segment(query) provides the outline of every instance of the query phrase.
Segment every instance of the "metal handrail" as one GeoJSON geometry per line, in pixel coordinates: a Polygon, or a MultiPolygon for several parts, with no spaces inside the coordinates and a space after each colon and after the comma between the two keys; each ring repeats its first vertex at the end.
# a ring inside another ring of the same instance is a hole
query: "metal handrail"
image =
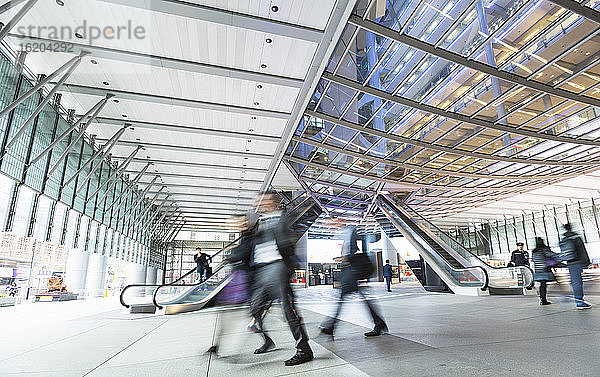
{"type": "MultiPolygon", "coordinates": [[[[132,284],[128,285],[121,291],[120,298],[120,304],[127,308],[131,307],[123,301],[124,297],[124,293],[130,288],[137,287],[158,287],[157,290],[161,287],[167,285],[172,285],[183,280],[186,277],[193,273],[197,269],[194,267],[189,271],[179,278],[172,282],[168,284],[132,284]]],[[[211,256],[210,255],[210,259],[215,257],[234,244],[240,240],[242,236],[240,236],[218,251],[211,256]]],[[[153,296],[153,302],[154,300],[154,294],[153,296]]]]}

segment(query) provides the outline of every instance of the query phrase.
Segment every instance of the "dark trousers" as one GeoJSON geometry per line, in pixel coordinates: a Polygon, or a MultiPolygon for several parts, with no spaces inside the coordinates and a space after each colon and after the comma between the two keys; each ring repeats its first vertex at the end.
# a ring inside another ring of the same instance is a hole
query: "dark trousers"
{"type": "Polygon", "coordinates": [[[269,337],[263,324],[263,314],[269,307],[274,299],[280,298],[282,309],[296,343],[296,348],[305,352],[311,352],[308,342],[308,336],[301,318],[296,309],[294,299],[294,295],[289,282],[289,273],[287,268],[282,261],[272,263],[262,266],[254,270],[253,277],[253,290],[251,298],[251,313],[266,341],[269,337]]]}
{"type": "Polygon", "coordinates": [[[384,277],[386,284],[387,290],[390,291],[391,289],[391,277],[384,277]]]}
{"type": "Polygon", "coordinates": [[[569,264],[568,267],[570,276],[570,280],[575,300],[579,301],[583,301],[583,284],[582,275],[583,269],[587,266],[583,264],[569,264]]]}
{"type": "Polygon", "coordinates": [[[546,302],[547,300],[547,281],[540,281],[539,294],[541,303],[542,302],[546,302]]]}
{"type": "MultiPolygon", "coordinates": [[[[385,321],[383,319],[379,314],[377,309],[375,305],[370,300],[366,298],[363,292],[359,289],[357,292],[361,296],[368,307],[369,311],[374,323],[376,329],[381,329],[386,327],[385,321]]],[[[340,297],[333,317],[329,317],[321,326],[328,329],[334,330],[335,326],[339,320],[338,317],[342,307],[343,301],[346,296],[355,292],[345,292],[342,290],[340,294],[340,297]]]]}

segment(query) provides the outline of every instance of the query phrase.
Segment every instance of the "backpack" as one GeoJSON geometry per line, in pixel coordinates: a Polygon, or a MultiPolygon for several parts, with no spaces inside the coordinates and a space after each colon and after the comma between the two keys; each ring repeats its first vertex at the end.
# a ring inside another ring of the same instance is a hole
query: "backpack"
{"type": "Polygon", "coordinates": [[[350,265],[354,273],[357,280],[366,280],[370,278],[374,271],[374,267],[370,259],[366,253],[356,253],[349,256],[350,265]]]}
{"type": "Polygon", "coordinates": [[[559,241],[559,245],[561,252],[559,256],[560,260],[567,262],[575,261],[578,257],[577,249],[576,245],[574,241],[575,241],[576,236],[569,236],[565,237],[559,241]]]}

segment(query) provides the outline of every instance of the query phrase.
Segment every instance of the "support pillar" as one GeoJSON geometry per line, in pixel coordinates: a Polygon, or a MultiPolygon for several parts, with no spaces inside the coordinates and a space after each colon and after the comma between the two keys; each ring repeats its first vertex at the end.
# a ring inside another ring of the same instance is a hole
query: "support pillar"
{"type": "Polygon", "coordinates": [[[136,263],[132,262],[128,264],[127,275],[127,284],[146,284],[146,273],[147,267],[136,263]]]}
{"type": "Polygon", "coordinates": [[[82,297],[85,293],[87,276],[88,272],[89,257],[89,253],[82,252],[78,250],[72,249],[70,252],[68,257],[65,275],[65,283],[68,291],[72,292],[82,297]]]}
{"type": "Polygon", "coordinates": [[[97,253],[90,253],[89,258],[86,286],[86,290],[87,296],[94,297],[100,297],[104,296],[108,261],[108,257],[97,253]]]}
{"type": "Polygon", "coordinates": [[[156,267],[149,267],[147,268],[146,277],[146,284],[156,284],[158,275],[158,271],[156,267]]]}

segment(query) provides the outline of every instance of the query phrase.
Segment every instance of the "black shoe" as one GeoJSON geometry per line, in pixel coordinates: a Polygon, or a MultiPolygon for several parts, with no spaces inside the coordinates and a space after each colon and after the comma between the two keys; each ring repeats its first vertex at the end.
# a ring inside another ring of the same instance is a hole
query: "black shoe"
{"type": "Polygon", "coordinates": [[[547,301],[540,301],[540,304],[541,306],[548,305],[552,304],[552,302],[550,302],[546,300],[547,301]]]}
{"type": "Polygon", "coordinates": [[[387,292],[392,292],[392,290],[387,290],[387,292]]]}
{"type": "Polygon", "coordinates": [[[378,336],[388,332],[388,328],[387,325],[383,325],[378,327],[377,326],[372,330],[363,334],[367,337],[378,336]]]}
{"type": "Polygon", "coordinates": [[[285,366],[294,366],[302,364],[309,361],[313,360],[314,356],[311,350],[304,351],[300,350],[297,350],[297,352],[293,357],[289,359],[284,362],[285,366]]]}
{"type": "Polygon", "coordinates": [[[255,349],[254,354],[262,354],[267,352],[275,347],[275,343],[269,338],[267,338],[267,339],[263,345],[259,348],[255,349]]]}
{"type": "Polygon", "coordinates": [[[332,328],[322,327],[321,326],[320,331],[321,333],[326,335],[333,336],[333,334],[334,330],[332,328]]]}
{"type": "Polygon", "coordinates": [[[207,353],[215,353],[216,355],[218,348],[218,346],[216,345],[214,345],[210,347],[207,351],[207,353]]]}

